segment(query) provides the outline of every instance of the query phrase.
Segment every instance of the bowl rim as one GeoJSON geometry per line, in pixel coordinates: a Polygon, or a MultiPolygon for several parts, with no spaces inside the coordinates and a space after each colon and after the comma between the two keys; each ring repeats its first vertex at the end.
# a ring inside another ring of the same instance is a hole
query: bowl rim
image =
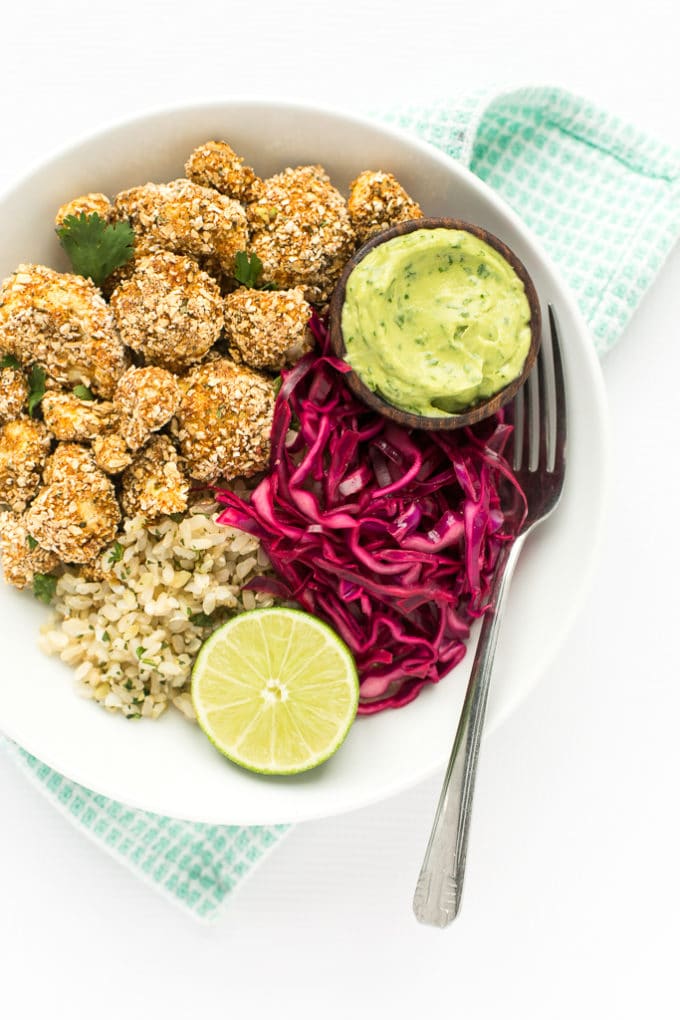
{"type": "Polygon", "coordinates": [[[356,371],[349,370],[343,377],[354,395],[371,408],[405,427],[434,431],[451,430],[475,424],[493,415],[516,395],[534,366],[541,343],[542,319],[539,296],[530,274],[516,253],[501,239],[485,228],[465,220],[451,217],[421,217],[393,225],[371,236],[347,262],[332,295],[329,307],[329,337],[334,354],[341,359],[345,358],[346,350],[341,322],[347,284],[352,272],[372,250],[396,237],[419,230],[443,229],[467,232],[477,237],[499,252],[523,282],[530,309],[531,342],[521,372],[500,390],[464,411],[438,416],[426,416],[407,411],[390,402],[368,387],[356,371]]]}

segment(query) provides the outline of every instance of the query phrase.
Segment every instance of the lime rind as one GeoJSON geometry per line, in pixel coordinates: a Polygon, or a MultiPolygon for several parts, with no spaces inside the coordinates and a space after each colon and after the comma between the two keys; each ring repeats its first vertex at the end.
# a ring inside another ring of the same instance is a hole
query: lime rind
{"type": "Polygon", "coordinates": [[[248,611],[230,620],[211,635],[200,650],[192,674],[192,697],[199,725],[217,749],[235,764],[254,772],[269,775],[292,775],[310,770],[328,760],[344,742],[356,715],[359,696],[359,681],[353,656],[347,646],[327,624],[300,610],[278,607],[248,611]]]}

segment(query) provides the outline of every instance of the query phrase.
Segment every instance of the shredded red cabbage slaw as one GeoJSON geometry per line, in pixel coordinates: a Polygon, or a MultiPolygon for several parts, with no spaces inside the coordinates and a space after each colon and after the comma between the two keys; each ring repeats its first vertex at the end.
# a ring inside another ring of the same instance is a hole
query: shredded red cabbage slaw
{"type": "Polygon", "coordinates": [[[498,548],[514,536],[501,507],[498,484],[505,477],[524,500],[503,453],[512,430],[502,412],[475,427],[445,432],[412,431],[396,425],[359,402],[342,379],[349,366],[329,355],[327,328],[316,315],[310,324],[320,346],[283,374],[274,412],[270,469],[247,502],[229,490],[220,488],[215,496],[225,507],[217,520],[259,537],[278,577],[255,578],[248,586],[294,602],[332,625],[354,653],[360,678],[360,713],[367,714],[411,702],[426,684],[435,683],[463,658],[471,621],[484,613],[498,548]]]}

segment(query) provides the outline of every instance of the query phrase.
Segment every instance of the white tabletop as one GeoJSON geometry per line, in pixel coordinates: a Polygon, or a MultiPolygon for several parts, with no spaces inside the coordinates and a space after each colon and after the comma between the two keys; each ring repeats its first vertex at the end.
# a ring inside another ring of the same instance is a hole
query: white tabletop
{"type": "MultiPolygon", "coordinates": [[[[621,340],[604,362],[613,437],[613,482],[608,526],[595,583],[559,656],[532,695],[482,748],[462,915],[446,932],[418,926],[409,906],[442,776],[366,811],[296,827],[235,895],[218,926],[200,927],[86,840],[0,755],[0,1014],[30,1018],[262,1017],[266,1014],[298,1018],[454,1016],[480,1018],[677,1017],[676,971],[680,899],[677,778],[680,774],[680,657],[676,640],[679,483],[677,379],[680,375],[680,250],[676,249],[621,340]]],[[[3,102],[1,188],[52,149],[102,123],[166,103],[236,94],[318,100],[352,110],[456,94],[488,81],[561,84],[680,146],[678,32],[671,0],[635,5],[568,0],[456,5],[449,0],[346,0],[331,11],[318,1],[242,3],[119,0],[115,5],[64,0],[59,4],[24,2],[4,13],[0,55],[0,93],[3,102]]]]}

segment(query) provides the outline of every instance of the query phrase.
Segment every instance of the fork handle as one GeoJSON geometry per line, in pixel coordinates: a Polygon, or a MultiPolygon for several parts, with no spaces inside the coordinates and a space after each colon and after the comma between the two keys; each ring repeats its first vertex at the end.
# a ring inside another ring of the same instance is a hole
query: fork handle
{"type": "Polygon", "coordinates": [[[484,616],[468,686],[431,833],[414,895],[413,908],[417,919],[422,923],[444,928],[455,919],[459,911],[465,868],[469,826],[479,749],[485,714],[490,680],[507,589],[525,537],[521,536],[513,542],[502,547],[497,562],[490,594],[491,609],[484,616]]]}

